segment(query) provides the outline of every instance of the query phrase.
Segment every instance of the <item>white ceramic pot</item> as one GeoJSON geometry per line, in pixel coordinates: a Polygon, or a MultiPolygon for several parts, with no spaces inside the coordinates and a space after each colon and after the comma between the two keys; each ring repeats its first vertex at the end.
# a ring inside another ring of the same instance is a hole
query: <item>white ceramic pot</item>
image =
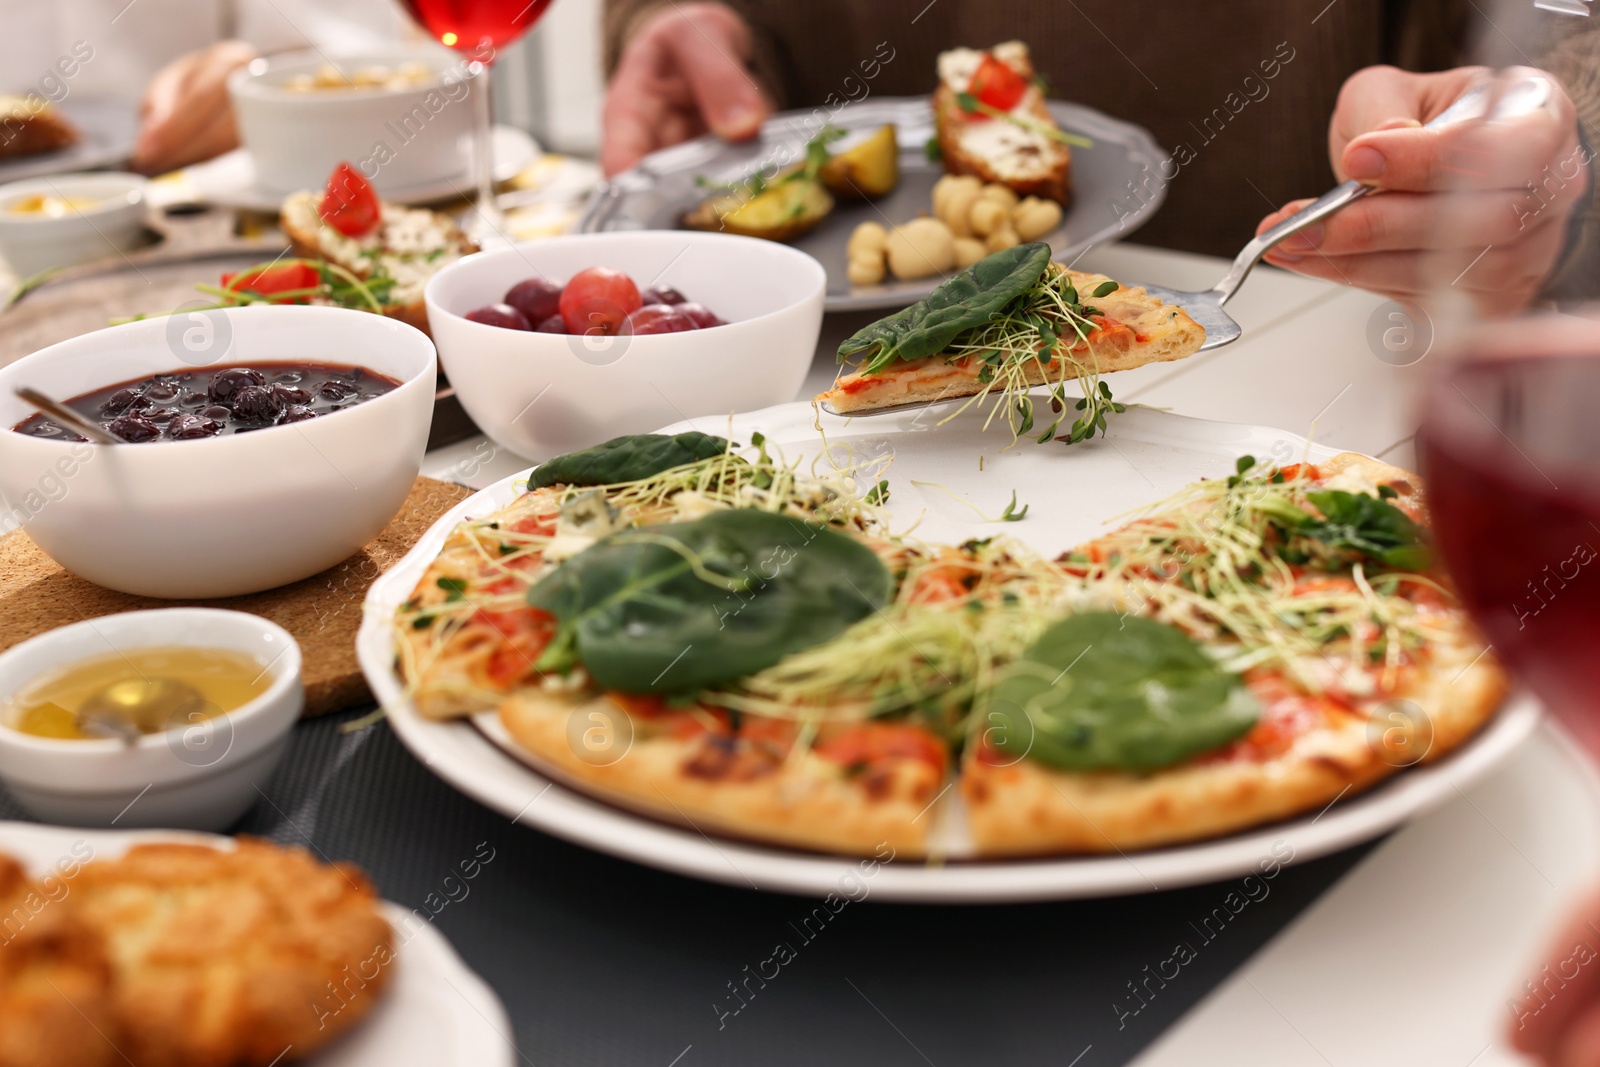
{"type": "Polygon", "coordinates": [[[718,433],[726,415],[793,400],[811,364],[821,325],[826,274],[815,258],[786,245],[747,237],[689,231],[643,231],[558,236],[470,256],[436,273],[425,290],[430,328],[445,372],[468,414],[496,443],[534,461],[629,433],[649,432],[662,425],[702,416],[704,432],[718,433]],[[527,332],[484,325],[462,317],[474,308],[500,301],[511,285],[533,276],[563,284],[578,271],[595,265],[622,270],[640,287],[672,287],[729,321],[727,325],[678,333],[642,336],[588,337],[527,332]]]}
{"type": "Polygon", "coordinates": [[[77,826],[162,827],[216,831],[229,827],[250,808],[281,757],[290,731],[303,709],[300,650],[292,636],[276,624],[247,613],[204,608],[179,608],[125,613],[84,621],[39,635],[0,654],[0,779],[23,807],[42,821],[77,826]],[[266,692],[232,712],[159,734],[146,735],[129,744],[117,739],[67,740],[36,737],[11,728],[9,697],[30,681],[53,668],[109,653],[158,646],[194,646],[242,651],[258,659],[273,678],[266,692]]]}
{"type": "Polygon", "coordinates": [[[136,247],[143,240],[147,210],[145,199],[147,180],[139,175],[109,172],[59,175],[15,181],[0,187],[0,253],[17,277],[26,278],[51,268],[64,268],[109,257],[136,247]],[[16,211],[17,206],[37,196],[54,197],[81,204],[58,217],[16,211]]]}
{"type": "Polygon", "coordinates": [[[346,72],[377,65],[393,68],[406,61],[422,62],[439,73],[430,83],[402,89],[364,88],[294,90],[283,87],[295,75],[311,74],[331,60],[319,53],[294,53],[257,61],[233,73],[227,82],[242,142],[252,159],[259,188],[278,195],[323,187],[334,166],[343,160],[361,169],[380,193],[455,177],[466,181],[471,148],[472,108],[470,97],[485,80],[466,71],[461,57],[439,45],[397,45],[334,56],[331,61],[346,72]]]}
{"type": "Polygon", "coordinates": [[[404,502],[419,471],[431,423],[436,374],[435,350],[426,335],[407,325],[372,313],[328,307],[259,305],[143,320],[94,332],[43,349],[0,369],[0,529],[21,524],[40,547],[65,568],[97,584],[134,594],[173,598],[210,598],[260,591],[308,577],[354,554],[385,528],[404,502]],[[164,372],[262,362],[355,364],[400,381],[398,388],[343,410],[302,422],[199,440],[110,445],[75,444],[10,431],[34,411],[13,394],[24,383],[60,400],[164,372]]]}

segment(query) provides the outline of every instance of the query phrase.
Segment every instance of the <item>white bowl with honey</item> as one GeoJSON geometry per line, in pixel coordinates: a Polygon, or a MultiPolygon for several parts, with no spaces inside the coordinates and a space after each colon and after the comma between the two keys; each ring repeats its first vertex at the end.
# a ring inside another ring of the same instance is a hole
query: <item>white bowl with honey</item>
{"type": "Polygon", "coordinates": [[[247,613],[206,608],[175,608],[124,613],[88,620],[39,635],[0,654],[0,779],[19,803],[41,821],[70,825],[223,830],[238,820],[260,796],[257,786],[271,776],[303,707],[300,649],[291,635],[276,624],[247,613]]]}

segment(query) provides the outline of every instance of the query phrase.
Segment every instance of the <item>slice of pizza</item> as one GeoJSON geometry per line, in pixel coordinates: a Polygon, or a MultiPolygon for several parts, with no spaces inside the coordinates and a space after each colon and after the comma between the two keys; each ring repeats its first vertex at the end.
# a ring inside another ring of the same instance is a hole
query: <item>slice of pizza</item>
{"type": "Polygon", "coordinates": [[[1003,613],[1016,625],[1036,625],[1037,615],[1004,608],[1027,592],[1029,568],[1049,572],[1050,565],[992,542],[942,549],[806,526],[761,513],[726,512],[692,523],[656,527],[631,546],[624,535],[569,562],[532,593],[567,627],[569,646],[555,637],[541,661],[549,673],[541,685],[519,687],[500,707],[499,718],[527,762],[573,787],[635,811],[708,832],[820,851],[857,855],[926,856],[934,846],[965,713],[1003,613]],[[679,575],[654,584],[648,577],[686,557],[737,559],[765,559],[752,586],[724,589],[713,575],[679,575]],[[612,586],[601,579],[607,571],[624,571],[651,588],[633,603],[606,602],[599,616],[585,617],[612,586]]]}
{"type": "Polygon", "coordinates": [[[874,508],[847,489],[845,472],[826,478],[804,476],[770,456],[759,442],[742,456],[727,439],[696,433],[674,435],[631,435],[549,460],[530,473],[527,491],[502,509],[456,526],[395,617],[396,648],[399,670],[421,715],[447,719],[493,708],[513,689],[541,677],[535,661],[556,630],[550,613],[527,603],[527,592],[554,566],[617,531],[699,516],[734,507],[765,506],[794,516],[863,529],[875,523],[874,508]]]}
{"type": "MultiPolygon", "coordinates": [[[[1205,331],[1180,307],[1164,304],[1141,287],[1124,287],[1103,275],[1073,271],[1051,261],[1048,244],[1032,243],[995,253],[943,283],[921,302],[866,327],[840,345],[840,361],[854,361],[818,399],[838,415],[962,397],[979,401],[996,393],[1016,434],[1030,434],[1048,422],[1047,442],[1066,419],[1068,383],[1080,388],[1085,401],[1076,411],[1110,397],[1098,375],[1193,355],[1205,341],[1205,331]],[[1037,417],[1029,389],[1050,386],[1053,416],[1037,417]]],[[[1092,433],[1091,416],[1078,419],[1092,433]]]]}
{"type": "Polygon", "coordinates": [[[1009,40],[986,50],[959,48],[943,52],[938,57],[939,86],[933,97],[937,141],[946,172],[973,175],[984,181],[1006,184],[1021,196],[1040,196],[1065,204],[1070,200],[1071,154],[1067,141],[1049,111],[1026,44],[1009,40]]]}
{"type": "Polygon", "coordinates": [[[1435,760],[1461,746],[1493,715],[1509,685],[1427,554],[1425,518],[1415,476],[1366,457],[1345,453],[1322,465],[1240,472],[1225,481],[1203,482],[1062,561],[1085,581],[1086,601],[1102,610],[1059,623],[1000,680],[985,707],[997,725],[965,752],[960,787],[977,851],[989,856],[1132,850],[1208,838],[1320,809],[1411,766],[1435,760]]]}

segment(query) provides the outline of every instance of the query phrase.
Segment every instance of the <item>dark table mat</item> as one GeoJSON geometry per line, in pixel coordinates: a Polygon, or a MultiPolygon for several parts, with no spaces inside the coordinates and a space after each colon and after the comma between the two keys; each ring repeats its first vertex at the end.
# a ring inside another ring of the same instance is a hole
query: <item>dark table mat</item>
{"type": "MultiPolygon", "coordinates": [[[[1291,867],[1246,888],[1240,880],[1137,896],[1061,903],[959,907],[877,903],[869,896],[831,913],[816,900],[703,883],[611,858],[517,825],[454,790],[411,757],[385,723],[347,734],[338,729],[352,714],[300,722],[282,765],[263,789],[265,796],[235,829],[313,848],[327,859],[353,860],[370,872],[385,897],[426,914],[507,1004],[522,1062],[539,1067],[680,1067],[831,1064],[1104,1067],[1129,1061],[1362,858],[1371,844],[1291,867]],[[462,865],[492,855],[473,880],[462,880],[462,865]],[[1194,953],[1182,966],[1168,962],[1181,941],[1194,953]],[[773,952],[781,941],[794,955],[779,966],[773,952]]],[[[28,818],[1,790],[0,818],[28,818]]]]}

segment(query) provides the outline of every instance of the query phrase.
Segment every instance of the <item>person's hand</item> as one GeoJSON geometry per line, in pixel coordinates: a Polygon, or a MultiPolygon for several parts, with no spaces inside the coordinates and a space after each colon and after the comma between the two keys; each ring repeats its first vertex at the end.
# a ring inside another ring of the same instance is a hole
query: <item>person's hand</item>
{"type": "Polygon", "coordinates": [[[751,47],[750,28],[730,8],[718,3],[673,3],[647,18],[624,48],[604,101],[601,164],[607,176],[632,166],[647,153],[712,131],[731,141],[753,138],[773,106],[747,70],[751,47]]]}
{"type": "Polygon", "coordinates": [[[134,169],[144,173],[159,173],[211,158],[238,146],[238,135],[226,85],[228,74],[258,57],[255,49],[242,41],[226,40],[181,56],[164,67],[153,77],[141,101],[141,124],[133,158],[134,169]]]}
{"type": "Polygon", "coordinates": [[[1560,935],[1551,944],[1542,967],[1528,973],[1532,992],[1525,986],[1517,990],[1510,1001],[1513,1016],[1506,1035],[1513,1048],[1532,1056],[1541,1067],[1592,1067],[1600,1062],[1600,951],[1600,934],[1600,895],[1593,895],[1573,914],[1560,935]]]}
{"type": "MultiPolygon", "coordinates": [[[[1284,241],[1266,257],[1268,262],[1311,276],[1347,283],[1399,300],[1416,302],[1434,288],[1451,287],[1467,293],[1487,316],[1520,312],[1534,299],[1561,254],[1569,218],[1585,192],[1588,154],[1579,141],[1574,105],[1553,77],[1554,97],[1542,110],[1501,122],[1453,124],[1437,131],[1418,128],[1449,105],[1485,71],[1481,68],[1463,68],[1435,74],[1414,74],[1383,66],[1359,70],[1343,86],[1330,127],[1330,156],[1340,181],[1353,178],[1382,189],[1284,241]]],[[[1261,220],[1259,233],[1311,202],[1302,199],[1261,220]]],[[[1511,75],[1540,73],[1522,68],[1511,75]]]]}

